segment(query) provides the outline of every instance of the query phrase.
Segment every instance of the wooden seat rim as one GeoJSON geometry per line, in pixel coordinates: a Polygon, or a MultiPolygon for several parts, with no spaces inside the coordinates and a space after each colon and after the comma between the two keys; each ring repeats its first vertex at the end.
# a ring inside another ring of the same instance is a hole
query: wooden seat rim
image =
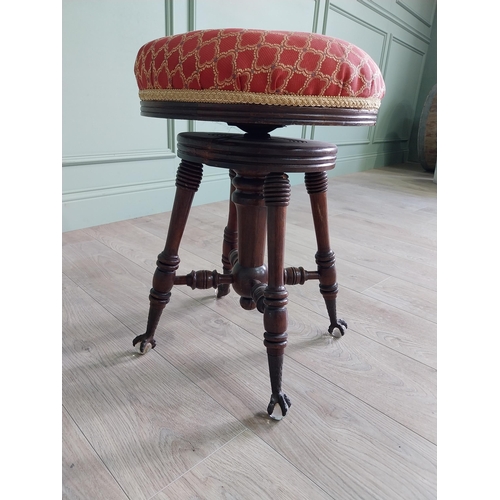
{"type": "Polygon", "coordinates": [[[236,171],[242,170],[262,173],[279,172],[313,172],[331,170],[336,166],[337,148],[334,144],[319,141],[269,136],[254,136],[247,134],[212,133],[206,132],[184,132],[177,135],[177,155],[184,160],[216,167],[232,169],[236,171]]]}
{"type": "Polygon", "coordinates": [[[359,126],[370,126],[375,125],[378,113],[378,109],[361,109],[314,107],[280,106],[257,104],[229,104],[201,103],[166,101],[141,101],[141,115],[150,117],[193,120],[225,122],[232,125],[243,124],[261,124],[270,125],[276,128],[291,125],[359,126]]]}

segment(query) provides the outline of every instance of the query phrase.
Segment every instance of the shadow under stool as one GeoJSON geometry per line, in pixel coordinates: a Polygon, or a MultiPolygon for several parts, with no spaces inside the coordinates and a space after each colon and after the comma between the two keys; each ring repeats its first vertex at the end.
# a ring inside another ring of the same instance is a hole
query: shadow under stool
{"type": "Polygon", "coordinates": [[[330,245],[327,202],[328,172],[336,166],[337,146],[326,142],[270,136],[273,130],[289,125],[373,125],[376,121],[379,103],[386,90],[378,67],[368,55],[353,45],[334,38],[309,33],[275,32],[256,30],[227,29],[197,31],[151,41],[141,48],[136,60],[135,72],[140,91],[142,116],[223,122],[241,129],[242,134],[228,133],[184,132],[177,135],[177,154],[181,160],[176,176],[176,192],[164,250],[159,254],[150,295],[150,309],[145,333],[132,340],[143,354],[156,345],[154,335],[163,310],[168,303],[173,285],[185,285],[195,289],[217,289],[217,297],[222,298],[232,289],[239,295],[241,308],[262,312],[272,394],[267,410],[270,417],[280,420],[292,404],[282,388],[282,373],[284,353],[287,342],[287,287],[317,279],[329,318],[328,332],[338,337],[344,334],[347,324],[337,316],[336,303],[338,289],[334,254],[330,245]],[[227,169],[231,181],[228,219],[222,240],[222,272],[203,270],[177,276],[180,261],[179,250],[193,200],[202,180],[203,165],[227,169]],[[291,192],[288,173],[304,172],[304,181],[309,197],[317,244],[316,269],[308,271],[302,267],[284,267],[286,214],[291,192]],[[264,263],[266,247],[268,258],[264,263]]]}

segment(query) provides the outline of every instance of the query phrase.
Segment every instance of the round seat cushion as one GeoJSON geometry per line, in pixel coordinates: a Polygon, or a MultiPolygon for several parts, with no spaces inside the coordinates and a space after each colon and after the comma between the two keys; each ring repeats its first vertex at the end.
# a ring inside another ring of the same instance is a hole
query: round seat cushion
{"type": "Polygon", "coordinates": [[[351,43],[335,38],[313,33],[243,29],[211,29],[190,32],[161,38],[148,42],[140,48],[135,63],[135,74],[139,90],[139,96],[142,101],[163,101],[240,104],[257,104],[291,106],[313,106],[361,109],[378,109],[385,92],[385,84],[379,68],[368,54],[351,43]]]}

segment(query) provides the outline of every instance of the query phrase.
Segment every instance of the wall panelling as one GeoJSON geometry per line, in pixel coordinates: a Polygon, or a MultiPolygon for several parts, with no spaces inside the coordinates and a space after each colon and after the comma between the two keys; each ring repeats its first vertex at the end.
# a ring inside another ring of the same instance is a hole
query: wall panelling
{"type": "MultiPolygon", "coordinates": [[[[409,140],[436,8],[436,0],[253,0],[249,2],[230,0],[151,0],[140,2],[133,0],[63,0],[63,149],[62,153],[63,207],[63,231],[170,210],[172,204],[178,160],[175,155],[176,134],[184,130],[236,131],[224,123],[165,120],[141,117],[133,66],[137,51],[142,44],[154,38],[197,29],[232,27],[312,31],[349,40],[367,51],[380,66],[387,84],[387,95],[380,110],[378,124],[374,127],[288,127],[275,131],[277,135],[312,138],[334,142],[339,146],[338,164],[332,175],[358,171],[402,161],[407,157],[409,140]]],[[[196,204],[226,199],[229,191],[227,171],[206,166],[203,182],[195,198],[196,204]]],[[[301,176],[294,175],[291,183],[303,182],[301,176]]]]}

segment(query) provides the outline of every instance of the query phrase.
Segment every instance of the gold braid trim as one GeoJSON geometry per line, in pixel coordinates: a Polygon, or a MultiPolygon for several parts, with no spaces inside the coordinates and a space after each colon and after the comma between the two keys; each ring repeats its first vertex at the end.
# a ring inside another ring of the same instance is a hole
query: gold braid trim
{"type": "Polygon", "coordinates": [[[372,98],[333,96],[295,95],[269,94],[239,91],[209,90],[175,89],[146,89],[139,91],[139,97],[141,101],[168,101],[202,103],[235,104],[255,104],[289,106],[324,107],[362,109],[379,109],[382,99],[372,98]]]}

